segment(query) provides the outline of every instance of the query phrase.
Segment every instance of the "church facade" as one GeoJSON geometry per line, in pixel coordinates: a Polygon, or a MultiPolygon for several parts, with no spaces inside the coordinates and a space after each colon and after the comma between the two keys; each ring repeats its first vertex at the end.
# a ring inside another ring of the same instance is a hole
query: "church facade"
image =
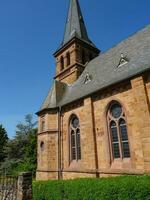
{"type": "Polygon", "coordinates": [[[78,0],[70,0],[70,4],[63,42],[54,55],[56,62],[56,74],[53,85],[40,109],[37,113],[38,117],[38,163],[36,176],[37,180],[61,179],[65,179],[89,177],[100,177],[127,174],[145,174],[150,173],[150,26],[148,26],[104,53],[102,53],[89,38],[86,29],[78,0]]]}

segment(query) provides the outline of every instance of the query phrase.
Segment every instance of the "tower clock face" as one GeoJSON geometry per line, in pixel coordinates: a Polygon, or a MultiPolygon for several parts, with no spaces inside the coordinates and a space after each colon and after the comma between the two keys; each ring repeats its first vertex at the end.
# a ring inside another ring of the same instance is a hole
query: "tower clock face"
{"type": "Polygon", "coordinates": [[[122,109],[120,105],[116,103],[112,105],[111,108],[110,112],[113,117],[115,118],[119,118],[120,117],[122,113],[122,109]]]}

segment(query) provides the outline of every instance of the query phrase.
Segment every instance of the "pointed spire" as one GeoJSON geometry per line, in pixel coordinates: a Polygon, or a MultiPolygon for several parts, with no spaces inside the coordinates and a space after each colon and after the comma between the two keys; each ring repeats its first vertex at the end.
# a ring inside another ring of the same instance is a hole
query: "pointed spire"
{"type": "Polygon", "coordinates": [[[64,38],[62,44],[62,46],[68,42],[73,38],[76,37],[84,41],[89,43],[90,44],[95,47],[95,46],[90,40],[87,33],[86,27],[84,23],[84,21],[80,7],[78,0],[70,0],[70,3],[68,15],[66,23],[64,38]]]}

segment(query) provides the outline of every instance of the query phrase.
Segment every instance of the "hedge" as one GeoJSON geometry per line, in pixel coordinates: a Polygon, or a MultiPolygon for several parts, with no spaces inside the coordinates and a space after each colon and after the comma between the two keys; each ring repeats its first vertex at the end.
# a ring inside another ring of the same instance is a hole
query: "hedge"
{"type": "Polygon", "coordinates": [[[107,178],[91,179],[82,179],[62,181],[41,181],[33,182],[33,200],[150,200],[150,176],[124,176],[120,177],[107,178]]]}

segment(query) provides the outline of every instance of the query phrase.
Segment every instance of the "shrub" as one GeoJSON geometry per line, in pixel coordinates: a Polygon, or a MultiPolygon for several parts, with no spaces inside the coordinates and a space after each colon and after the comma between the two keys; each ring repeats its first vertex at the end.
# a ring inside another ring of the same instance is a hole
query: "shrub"
{"type": "Polygon", "coordinates": [[[93,179],[82,179],[62,181],[41,181],[33,182],[33,200],[150,200],[150,176],[124,176],[120,177],[107,178],[93,179]]]}

